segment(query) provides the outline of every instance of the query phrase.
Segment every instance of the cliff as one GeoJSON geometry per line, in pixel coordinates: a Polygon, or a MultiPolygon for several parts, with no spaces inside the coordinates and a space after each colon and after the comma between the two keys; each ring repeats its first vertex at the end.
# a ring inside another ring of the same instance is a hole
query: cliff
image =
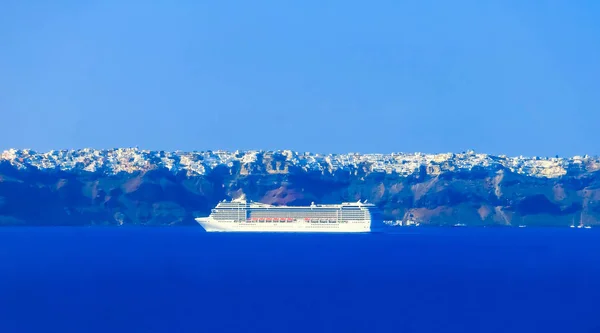
{"type": "Polygon", "coordinates": [[[322,155],[289,151],[181,152],[148,151],[131,148],[104,150],[89,149],[54,151],[39,153],[29,150],[10,150],[3,152],[0,158],[0,225],[177,225],[194,224],[193,217],[207,214],[218,201],[244,194],[249,200],[288,205],[364,200],[374,203],[382,210],[386,219],[437,225],[451,225],[455,224],[512,226],[523,225],[546,226],[594,225],[600,222],[600,158],[584,156],[568,158],[513,157],[478,154],[471,151],[458,154],[340,154],[322,155]]]}

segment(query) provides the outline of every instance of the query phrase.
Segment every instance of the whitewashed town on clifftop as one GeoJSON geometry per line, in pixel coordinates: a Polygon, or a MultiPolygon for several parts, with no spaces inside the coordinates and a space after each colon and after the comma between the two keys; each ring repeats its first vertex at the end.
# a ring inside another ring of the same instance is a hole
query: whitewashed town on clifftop
{"type": "Polygon", "coordinates": [[[575,169],[581,172],[592,172],[600,169],[600,157],[576,156],[568,158],[549,157],[513,157],[488,155],[474,152],[434,154],[413,153],[365,154],[352,153],[344,154],[323,154],[301,153],[288,150],[274,151],[232,151],[172,152],[143,150],[136,148],[119,148],[103,150],[90,149],[68,150],[55,150],[43,153],[25,149],[21,150],[11,149],[1,153],[0,162],[5,161],[18,168],[59,169],[65,171],[79,170],[112,174],[123,172],[130,173],[160,168],[165,168],[174,172],[186,172],[189,176],[202,175],[220,165],[231,167],[237,161],[242,167],[242,173],[251,171],[251,166],[261,160],[273,165],[267,172],[274,173],[286,173],[290,165],[308,171],[319,171],[323,173],[331,173],[339,170],[394,173],[405,176],[418,172],[421,167],[425,167],[429,175],[449,171],[471,170],[475,167],[492,168],[500,166],[519,174],[543,178],[556,178],[566,175],[568,170],[575,169]]]}

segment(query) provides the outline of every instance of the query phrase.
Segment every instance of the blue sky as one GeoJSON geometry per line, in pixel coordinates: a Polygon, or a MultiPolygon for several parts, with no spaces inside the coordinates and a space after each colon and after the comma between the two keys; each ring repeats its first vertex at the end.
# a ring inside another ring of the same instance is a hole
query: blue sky
{"type": "Polygon", "coordinates": [[[398,1],[313,0],[291,1],[36,1],[5,0],[0,7],[0,148],[30,148],[41,150],[90,147],[97,148],[130,147],[171,150],[242,149],[290,149],[315,152],[458,152],[469,149],[495,154],[522,155],[551,155],[600,154],[600,19],[600,2],[591,0],[569,1],[398,1]]]}

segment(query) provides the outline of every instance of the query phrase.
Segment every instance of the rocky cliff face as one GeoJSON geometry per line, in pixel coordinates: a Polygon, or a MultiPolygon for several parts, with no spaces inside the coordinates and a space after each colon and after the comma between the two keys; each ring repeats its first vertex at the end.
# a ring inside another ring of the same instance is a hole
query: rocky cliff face
{"type": "Polygon", "coordinates": [[[194,224],[193,217],[207,214],[218,201],[244,194],[247,199],[269,203],[290,205],[365,200],[375,203],[389,220],[414,221],[424,224],[449,225],[460,223],[471,225],[542,225],[547,226],[594,225],[600,223],[600,160],[588,156],[568,158],[533,158],[494,156],[469,152],[458,154],[362,154],[322,155],[287,151],[213,152],[156,152],[133,149],[95,150],[87,149],[38,153],[28,150],[8,150],[0,157],[0,225],[177,225],[194,224]]]}

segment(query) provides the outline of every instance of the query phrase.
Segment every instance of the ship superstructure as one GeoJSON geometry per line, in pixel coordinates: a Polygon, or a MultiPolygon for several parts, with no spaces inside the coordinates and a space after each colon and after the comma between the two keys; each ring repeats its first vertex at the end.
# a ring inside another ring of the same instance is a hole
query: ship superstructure
{"type": "Polygon", "coordinates": [[[278,206],[254,202],[247,202],[242,199],[236,200],[219,202],[208,217],[195,218],[197,222],[208,232],[299,232],[370,232],[374,205],[366,202],[344,202],[340,204],[321,204],[317,205],[313,203],[309,206],[278,206]]]}

